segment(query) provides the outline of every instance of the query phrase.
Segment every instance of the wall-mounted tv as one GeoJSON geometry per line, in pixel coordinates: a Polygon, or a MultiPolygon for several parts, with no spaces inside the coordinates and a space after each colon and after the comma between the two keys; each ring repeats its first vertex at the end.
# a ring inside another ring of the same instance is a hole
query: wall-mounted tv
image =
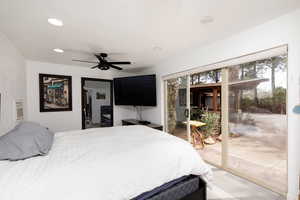
{"type": "Polygon", "coordinates": [[[156,76],[154,75],[145,75],[141,76],[135,76],[131,77],[115,78],[114,81],[114,89],[115,105],[121,105],[144,106],[155,106],[157,105],[156,96],[156,76]]]}

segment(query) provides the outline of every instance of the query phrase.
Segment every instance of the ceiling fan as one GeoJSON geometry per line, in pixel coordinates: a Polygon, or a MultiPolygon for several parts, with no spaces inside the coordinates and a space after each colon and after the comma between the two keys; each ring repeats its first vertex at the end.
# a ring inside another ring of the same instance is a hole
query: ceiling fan
{"type": "Polygon", "coordinates": [[[72,61],[82,62],[89,63],[96,63],[97,65],[90,68],[92,69],[99,68],[97,69],[103,70],[107,70],[111,68],[117,69],[118,70],[122,70],[122,68],[114,65],[127,65],[132,63],[130,62],[108,62],[106,59],[106,57],[109,55],[106,53],[101,53],[97,54],[94,54],[95,56],[99,61],[99,62],[90,61],[80,60],[75,60],[73,59],[72,61]]]}

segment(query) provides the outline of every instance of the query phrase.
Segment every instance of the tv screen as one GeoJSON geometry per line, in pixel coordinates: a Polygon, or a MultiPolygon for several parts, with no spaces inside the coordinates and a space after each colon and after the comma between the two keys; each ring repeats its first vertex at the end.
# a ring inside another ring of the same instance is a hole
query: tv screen
{"type": "Polygon", "coordinates": [[[156,106],[157,102],[156,101],[156,76],[154,75],[146,75],[142,76],[138,76],[121,78],[115,78],[114,81],[114,87],[115,105],[122,105],[145,106],[156,106]]]}

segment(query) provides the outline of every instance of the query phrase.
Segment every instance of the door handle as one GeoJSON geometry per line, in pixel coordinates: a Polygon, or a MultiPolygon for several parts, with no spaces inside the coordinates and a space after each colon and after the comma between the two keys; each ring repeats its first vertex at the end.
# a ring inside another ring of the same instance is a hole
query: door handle
{"type": "Polygon", "coordinates": [[[189,109],[185,109],[184,114],[187,119],[189,116],[189,109]]]}

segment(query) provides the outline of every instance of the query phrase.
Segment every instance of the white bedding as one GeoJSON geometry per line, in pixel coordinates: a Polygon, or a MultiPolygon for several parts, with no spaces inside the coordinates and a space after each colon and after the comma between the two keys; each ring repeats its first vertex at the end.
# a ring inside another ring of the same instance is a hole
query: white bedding
{"type": "Polygon", "coordinates": [[[137,196],[144,192],[151,190],[169,181],[173,180],[182,176],[191,174],[200,175],[209,180],[211,174],[211,170],[202,160],[196,151],[187,142],[165,133],[143,126],[128,126],[126,127],[119,127],[92,129],[81,131],[61,132],[56,134],[54,143],[49,155],[16,162],[0,161],[0,200],[126,200],[137,196]]]}

